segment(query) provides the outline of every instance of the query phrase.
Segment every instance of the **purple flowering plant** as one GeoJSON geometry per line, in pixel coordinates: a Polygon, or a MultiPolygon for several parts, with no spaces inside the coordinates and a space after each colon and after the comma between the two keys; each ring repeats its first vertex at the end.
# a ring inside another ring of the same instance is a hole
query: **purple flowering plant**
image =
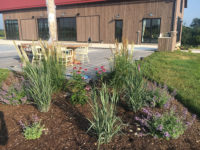
{"type": "Polygon", "coordinates": [[[21,82],[18,82],[14,83],[10,86],[8,86],[4,84],[0,89],[0,103],[4,104],[17,105],[21,104],[25,104],[29,101],[27,101],[27,97],[23,86],[24,79],[22,76],[21,82]]]}
{"type": "Polygon", "coordinates": [[[194,122],[196,118],[196,115],[193,115],[192,120],[188,122],[186,118],[187,112],[186,110],[183,110],[183,116],[178,116],[172,109],[168,112],[166,112],[163,114],[158,113],[154,113],[148,108],[143,108],[143,113],[142,117],[135,117],[135,120],[139,123],[142,128],[144,133],[149,134],[157,138],[164,138],[168,140],[171,139],[176,139],[183,134],[184,134],[185,130],[191,126],[194,122]]]}
{"type": "Polygon", "coordinates": [[[150,92],[150,96],[152,100],[151,99],[150,106],[153,107],[158,107],[160,108],[164,106],[171,98],[167,92],[167,87],[165,84],[164,87],[159,86],[158,88],[156,84],[156,86],[154,85],[153,89],[148,92],[150,92]]]}

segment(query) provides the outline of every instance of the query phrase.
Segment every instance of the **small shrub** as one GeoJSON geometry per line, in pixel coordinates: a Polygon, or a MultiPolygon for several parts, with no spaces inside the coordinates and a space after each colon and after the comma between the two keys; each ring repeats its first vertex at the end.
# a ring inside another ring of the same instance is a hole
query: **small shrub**
{"type": "Polygon", "coordinates": [[[113,136],[120,132],[123,125],[123,124],[120,118],[116,116],[115,112],[116,106],[116,104],[118,100],[116,93],[117,92],[113,92],[113,94],[109,94],[108,91],[106,84],[103,84],[102,88],[99,92],[93,91],[92,100],[93,100],[91,106],[92,108],[93,120],[89,120],[91,124],[90,128],[88,130],[93,129],[98,138],[98,144],[100,147],[100,144],[107,143],[111,141],[113,136]]]}
{"type": "Polygon", "coordinates": [[[174,110],[170,110],[170,112],[165,112],[162,116],[160,113],[156,113],[154,114],[150,111],[147,109],[143,109],[143,111],[145,114],[146,115],[142,117],[144,118],[135,117],[136,121],[138,121],[143,128],[144,131],[146,131],[145,129],[146,127],[148,133],[157,138],[164,138],[168,140],[171,139],[176,139],[181,136],[188,127],[193,123],[196,116],[194,116],[192,121],[190,122],[186,122],[186,116],[182,117],[179,116],[174,113],[174,110]]]}
{"type": "Polygon", "coordinates": [[[43,64],[37,65],[37,66],[27,63],[27,65],[24,69],[24,73],[28,81],[27,81],[28,83],[26,89],[27,94],[32,98],[34,102],[37,106],[40,112],[48,112],[51,102],[51,95],[53,91],[52,85],[51,82],[51,76],[49,70],[50,69],[45,69],[43,64]]]}
{"type": "MultiPolygon", "coordinates": [[[[44,125],[41,125],[41,120],[37,119],[34,119],[32,123],[28,124],[25,124],[21,121],[19,122],[22,128],[25,139],[30,140],[34,140],[40,138],[44,130],[44,125]]],[[[37,116],[35,117],[37,118],[37,116]]]]}
{"type": "Polygon", "coordinates": [[[88,99],[87,95],[85,94],[87,94],[85,86],[86,86],[86,82],[84,80],[84,75],[86,70],[87,72],[87,69],[82,69],[81,66],[78,70],[75,66],[74,68],[74,72],[73,70],[72,78],[69,82],[68,85],[69,85],[71,89],[69,90],[72,92],[71,99],[71,103],[74,104],[82,104],[82,105],[86,103],[88,99]]]}

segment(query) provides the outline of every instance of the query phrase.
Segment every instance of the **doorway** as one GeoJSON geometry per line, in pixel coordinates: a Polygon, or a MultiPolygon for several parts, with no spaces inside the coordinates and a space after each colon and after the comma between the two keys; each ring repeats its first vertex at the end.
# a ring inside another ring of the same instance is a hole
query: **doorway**
{"type": "Polygon", "coordinates": [[[148,19],[143,19],[142,35],[142,43],[156,43],[158,42],[158,38],[160,35],[160,31],[161,19],[158,19],[150,18],[148,19]]]}

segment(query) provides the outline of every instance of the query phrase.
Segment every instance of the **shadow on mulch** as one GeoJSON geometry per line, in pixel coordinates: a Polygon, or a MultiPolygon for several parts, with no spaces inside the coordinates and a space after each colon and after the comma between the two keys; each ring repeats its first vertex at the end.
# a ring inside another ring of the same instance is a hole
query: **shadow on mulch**
{"type": "Polygon", "coordinates": [[[6,145],[8,140],[8,132],[4,118],[4,116],[3,112],[0,111],[0,145],[6,145]]]}
{"type": "Polygon", "coordinates": [[[81,130],[88,133],[87,134],[91,137],[95,137],[94,136],[91,132],[86,132],[88,131],[89,127],[90,127],[90,123],[84,114],[83,114],[74,106],[67,101],[65,100],[61,100],[59,101],[55,101],[54,104],[63,111],[67,114],[69,113],[74,118],[76,126],[81,130]]]}

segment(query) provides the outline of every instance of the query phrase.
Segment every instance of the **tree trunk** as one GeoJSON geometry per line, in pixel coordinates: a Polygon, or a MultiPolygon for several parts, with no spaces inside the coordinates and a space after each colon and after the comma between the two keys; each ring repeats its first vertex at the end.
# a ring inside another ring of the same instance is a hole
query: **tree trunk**
{"type": "Polygon", "coordinates": [[[48,17],[49,33],[50,37],[49,39],[49,43],[52,43],[53,41],[57,41],[57,29],[56,14],[56,6],[54,0],[46,0],[47,9],[48,17]]]}

